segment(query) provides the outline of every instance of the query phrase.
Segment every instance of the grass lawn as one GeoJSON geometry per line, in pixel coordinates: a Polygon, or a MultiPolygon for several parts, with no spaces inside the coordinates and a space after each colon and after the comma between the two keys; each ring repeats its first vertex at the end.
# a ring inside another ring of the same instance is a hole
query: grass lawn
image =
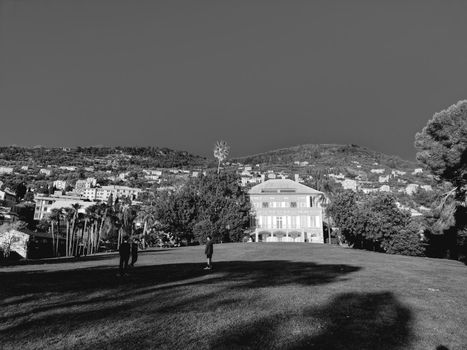
{"type": "Polygon", "coordinates": [[[43,264],[0,267],[0,349],[294,349],[467,349],[467,266],[453,261],[397,256],[312,244],[251,244],[215,244],[213,271],[203,271],[203,246],[141,252],[136,266],[125,279],[116,277],[118,258],[115,254],[98,256],[75,262],[58,262],[43,264]]]}

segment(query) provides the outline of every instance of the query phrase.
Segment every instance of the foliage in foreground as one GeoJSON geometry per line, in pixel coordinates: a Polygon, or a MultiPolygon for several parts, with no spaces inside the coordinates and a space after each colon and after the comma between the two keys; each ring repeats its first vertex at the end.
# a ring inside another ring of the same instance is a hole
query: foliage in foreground
{"type": "Polygon", "coordinates": [[[467,100],[459,102],[440,112],[434,114],[422,131],[415,136],[415,146],[418,150],[417,160],[428,168],[436,177],[439,182],[447,182],[452,188],[442,197],[434,216],[436,220],[433,224],[435,232],[444,235],[448,244],[449,257],[456,260],[459,256],[459,248],[467,249],[465,243],[467,236],[467,100]]]}

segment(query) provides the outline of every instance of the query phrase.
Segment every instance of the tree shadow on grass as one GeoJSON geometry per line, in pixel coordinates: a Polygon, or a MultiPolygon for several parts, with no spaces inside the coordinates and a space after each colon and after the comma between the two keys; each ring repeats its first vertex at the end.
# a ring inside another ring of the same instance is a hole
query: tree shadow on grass
{"type": "Polygon", "coordinates": [[[406,349],[409,345],[412,337],[411,326],[412,317],[409,308],[401,304],[390,291],[376,293],[346,293],[338,295],[323,307],[305,309],[301,315],[289,314],[275,314],[264,318],[258,318],[224,330],[217,338],[213,339],[210,345],[210,349],[304,349],[332,350],[337,349],[380,349],[387,350],[406,349]]]}
{"type": "MultiPolygon", "coordinates": [[[[79,257],[72,256],[68,257],[51,258],[35,259],[30,259],[14,261],[5,261],[0,263],[0,267],[18,266],[43,265],[53,265],[69,263],[74,263],[78,264],[82,262],[93,261],[98,261],[109,260],[114,259],[119,257],[118,251],[115,252],[103,253],[92,255],[82,255],[79,257]]],[[[176,248],[168,249],[153,248],[151,249],[143,250],[139,252],[139,255],[151,254],[161,252],[165,252],[169,250],[173,250],[176,248]]]]}
{"type": "MultiPolygon", "coordinates": [[[[265,261],[240,261],[220,262],[216,264],[216,271],[204,271],[201,264],[186,263],[145,266],[134,268],[128,278],[119,278],[115,276],[117,268],[101,267],[61,271],[1,272],[2,287],[0,291],[0,306],[7,306],[14,311],[0,316],[0,334],[19,337],[25,330],[60,324],[62,322],[76,322],[76,327],[94,318],[100,318],[100,310],[105,317],[107,309],[118,315],[119,310],[130,310],[145,304],[152,305],[156,299],[158,312],[172,312],[192,306],[195,302],[204,303],[210,298],[209,294],[190,294],[189,290],[180,292],[183,287],[209,286],[232,291],[239,291],[257,288],[296,285],[309,286],[325,284],[343,280],[345,275],[360,270],[359,266],[320,264],[308,262],[300,262],[269,260],[265,261]],[[42,300],[43,295],[55,295],[53,301],[42,300]],[[37,297],[37,302],[31,303],[33,297],[37,297]],[[23,301],[28,302],[27,306],[22,305],[23,301]]],[[[221,306],[233,304],[239,300],[234,298],[219,300],[215,298],[209,301],[219,302],[221,306]]]]}
{"type": "Polygon", "coordinates": [[[207,277],[193,283],[213,283],[219,281],[238,282],[243,288],[279,286],[288,284],[317,285],[333,282],[352,272],[358,271],[360,267],[346,265],[320,264],[309,262],[298,262],[275,260],[265,261],[240,261],[218,262],[214,271],[205,271],[202,264],[190,263],[166,264],[136,267],[130,270],[130,277],[117,278],[118,267],[101,267],[54,271],[34,271],[0,272],[0,278],[2,282],[2,289],[0,289],[0,307],[4,298],[43,293],[88,292],[104,290],[115,288],[137,291],[139,288],[177,282],[189,281],[198,277],[207,277]]]}

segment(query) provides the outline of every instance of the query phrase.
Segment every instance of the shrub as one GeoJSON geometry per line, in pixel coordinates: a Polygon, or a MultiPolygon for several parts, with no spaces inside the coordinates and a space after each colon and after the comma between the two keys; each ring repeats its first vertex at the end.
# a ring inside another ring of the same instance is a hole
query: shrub
{"type": "Polygon", "coordinates": [[[392,235],[390,239],[384,243],[383,249],[389,254],[396,254],[412,256],[425,256],[426,243],[423,242],[417,228],[410,224],[398,232],[392,235]]]}

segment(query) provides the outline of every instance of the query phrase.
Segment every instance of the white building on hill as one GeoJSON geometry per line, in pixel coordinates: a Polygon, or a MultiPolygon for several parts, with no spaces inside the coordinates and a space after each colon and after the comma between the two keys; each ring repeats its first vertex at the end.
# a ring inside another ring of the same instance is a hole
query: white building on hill
{"type": "Polygon", "coordinates": [[[8,167],[2,166],[0,168],[0,174],[9,174],[13,173],[13,169],[14,170],[12,167],[8,167]]]}
{"type": "Polygon", "coordinates": [[[40,169],[39,173],[44,174],[46,176],[50,176],[52,173],[52,169],[48,169],[44,168],[42,169],[40,169]]]}
{"type": "Polygon", "coordinates": [[[61,180],[57,180],[53,182],[53,187],[54,187],[59,190],[65,190],[67,185],[67,181],[61,180]]]}
{"type": "Polygon", "coordinates": [[[53,209],[71,208],[73,204],[79,204],[80,206],[79,212],[84,213],[86,208],[94,204],[95,203],[84,201],[78,196],[58,195],[45,196],[37,195],[34,199],[35,203],[36,203],[34,215],[34,220],[40,220],[47,217],[51,213],[53,209]]]}
{"type": "Polygon", "coordinates": [[[135,200],[142,191],[141,189],[124,186],[111,185],[109,186],[105,186],[93,188],[88,188],[83,191],[81,197],[93,201],[101,201],[105,202],[109,200],[110,196],[112,196],[114,200],[121,197],[127,197],[131,199],[131,200],[135,200]]]}
{"type": "Polygon", "coordinates": [[[304,242],[323,243],[322,212],[321,201],[323,193],[288,179],[281,179],[279,180],[269,180],[257,185],[250,189],[249,194],[253,212],[256,222],[254,234],[255,242],[304,242]]]}

